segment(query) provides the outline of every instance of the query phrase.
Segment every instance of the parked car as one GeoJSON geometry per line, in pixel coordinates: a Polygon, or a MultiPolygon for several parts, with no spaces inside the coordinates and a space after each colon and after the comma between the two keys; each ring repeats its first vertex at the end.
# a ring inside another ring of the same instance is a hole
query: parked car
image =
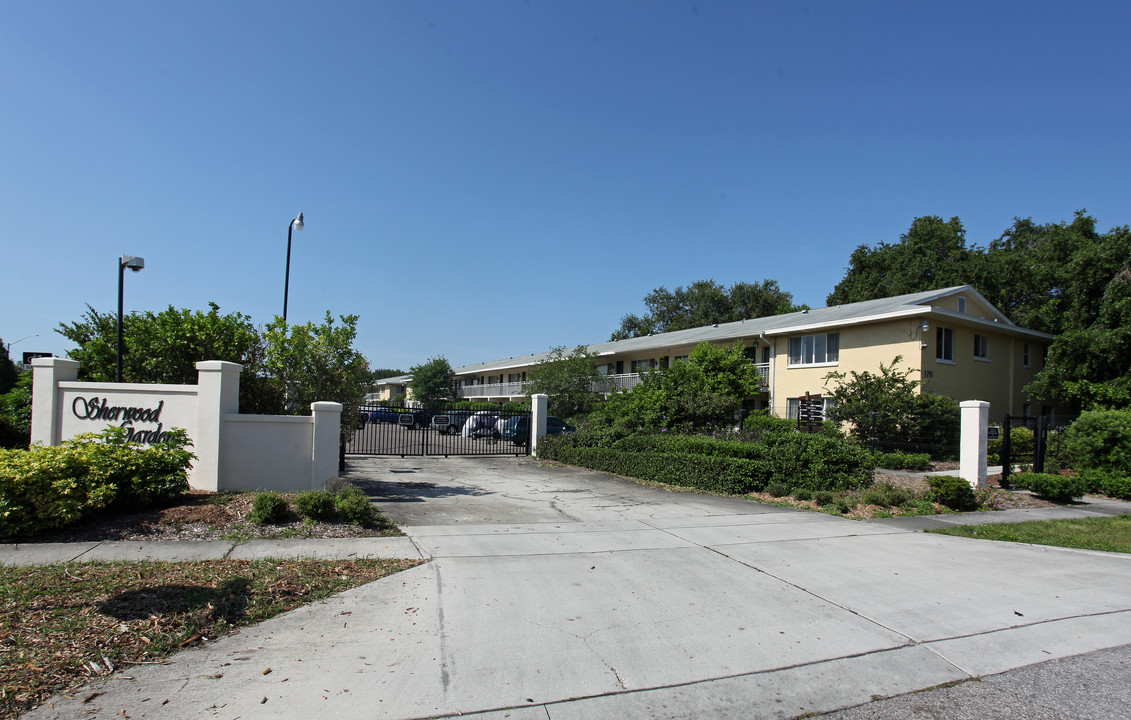
{"type": "MultiPolygon", "coordinates": [[[[530,439],[530,418],[525,416],[508,418],[501,424],[500,437],[504,440],[510,440],[517,445],[526,445],[530,439]]],[[[546,435],[559,435],[576,431],[575,427],[567,424],[556,416],[547,416],[546,435]]]]}
{"type": "Polygon", "coordinates": [[[470,438],[499,437],[496,426],[500,418],[497,412],[485,410],[475,412],[467,418],[462,427],[461,432],[461,436],[470,438]]]}
{"type": "Polygon", "coordinates": [[[376,423],[380,422],[387,423],[397,423],[399,418],[399,412],[384,408],[379,408],[368,413],[370,423],[376,423]]]}
{"type": "Polygon", "coordinates": [[[431,427],[431,414],[425,409],[402,410],[398,416],[397,423],[404,427],[415,430],[419,430],[431,427]]]}
{"type": "Polygon", "coordinates": [[[469,410],[452,410],[454,411],[439,412],[433,415],[431,427],[439,432],[452,435],[459,433],[467,419],[474,413],[469,410]],[[441,425],[438,421],[442,418],[447,418],[447,425],[441,425]]]}

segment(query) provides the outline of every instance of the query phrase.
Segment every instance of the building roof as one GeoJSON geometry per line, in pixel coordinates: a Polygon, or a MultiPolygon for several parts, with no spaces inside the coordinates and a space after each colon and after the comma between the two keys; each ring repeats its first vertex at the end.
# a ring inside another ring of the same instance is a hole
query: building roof
{"type": "MultiPolygon", "coordinates": [[[[1051,335],[1018,327],[968,284],[936,290],[758,318],[588,345],[586,350],[597,355],[624,354],[691,346],[704,342],[725,342],[743,338],[792,334],[903,317],[920,316],[944,317],[967,324],[989,326],[1015,334],[1051,340],[1051,335]],[[933,302],[960,293],[976,298],[992,311],[993,319],[987,320],[934,307],[933,302]]],[[[458,375],[495,371],[532,365],[546,360],[551,352],[535,354],[461,366],[453,370],[458,375]]]]}

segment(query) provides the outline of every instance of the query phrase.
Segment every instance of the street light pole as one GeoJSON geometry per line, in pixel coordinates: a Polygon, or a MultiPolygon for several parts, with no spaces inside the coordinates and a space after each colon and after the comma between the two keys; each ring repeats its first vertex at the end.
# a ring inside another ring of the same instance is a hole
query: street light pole
{"type": "Polygon", "coordinates": [[[283,316],[284,326],[286,325],[289,289],[289,271],[291,252],[292,231],[296,228],[301,232],[304,226],[303,217],[303,213],[300,212],[297,217],[290,222],[288,228],[288,233],[286,265],[283,316]]]}
{"type": "Polygon", "coordinates": [[[122,255],[119,260],[118,295],[117,334],[117,349],[116,382],[122,383],[123,332],[123,284],[124,272],[127,267],[133,272],[137,272],[144,268],[144,259],[140,257],[122,255]]]}

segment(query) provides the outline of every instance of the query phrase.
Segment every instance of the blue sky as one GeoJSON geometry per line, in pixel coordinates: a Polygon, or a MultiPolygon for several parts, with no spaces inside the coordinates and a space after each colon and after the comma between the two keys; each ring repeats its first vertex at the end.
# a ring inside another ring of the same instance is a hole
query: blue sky
{"type": "Polygon", "coordinates": [[[1019,217],[1061,222],[1086,207],[1104,230],[1131,222],[1128,50],[1131,4],[1123,2],[750,2],[510,1],[93,3],[6,2],[0,27],[0,257],[0,335],[7,343],[38,332],[12,349],[64,353],[69,344],[54,329],[81,316],[86,304],[111,313],[116,306],[118,255],[141,255],[147,269],[126,277],[126,311],[182,307],[247,313],[260,325],[281,312],[287,224],[301,210],[307,226],[294,236],[288,317],[293,323],[352,312],[360,316],[358,346],[374,367],[407,367],[441,354],[457,365],[606,340],[626,312],[642,313],[645,293],[710,278],[724,284],[774,278],[800,302],[821,307],[857,245],[896,241],[918,215],[959,216],[972,244],[986,245],[1019,217]]]}

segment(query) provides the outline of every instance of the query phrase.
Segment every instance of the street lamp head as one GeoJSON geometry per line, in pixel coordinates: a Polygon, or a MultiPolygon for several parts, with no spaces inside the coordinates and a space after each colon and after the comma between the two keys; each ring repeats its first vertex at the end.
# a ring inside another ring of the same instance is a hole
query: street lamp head
{"type": "Polygon", "coordinates": [[[293,222],[294,228],[302,232],[304,226],[303,213],[300,212],[293,222]]]}
{"type": "Polygon", "coordinates": [[[134,256],[123,255],[120,259],[120,266],[123,268],[127,268],[136,273],[145,267],[144,258],[134,256]]]}

